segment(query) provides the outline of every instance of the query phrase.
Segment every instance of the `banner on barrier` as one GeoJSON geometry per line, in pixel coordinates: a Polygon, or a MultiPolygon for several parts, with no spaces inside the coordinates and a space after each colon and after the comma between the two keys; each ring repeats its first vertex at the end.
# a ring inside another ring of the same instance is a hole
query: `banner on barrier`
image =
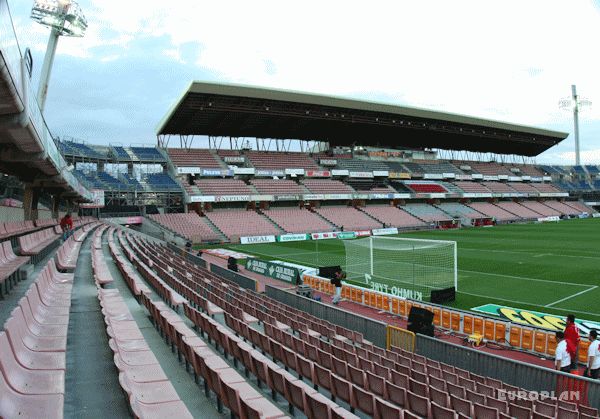
{"type": "Polygon", "coordinates": [[[398,234],[398,229],[396,228],[383,228],[379,229],[376,229],[372,230],[372,234],[375,236],[385,235],[389,235],[398,234]]]}
{"type": "Polygon", "coordinates": [[[332,239],[337,238],[337,236],[338,232],[327,232],[323,233],[312,233],[311,236],[313,240],[332,239]]]}
{"type": "MultiPolygon", "coordinates": [[[[565,316],[561,316],[541,312],[526,310],[493,304],[485,304],[471,309],[475,311],[489,315],[496,316],[513,323],[527,326],[543,328],[554,331],[563,331],[566,325],[565,320],[565,316]]],[[[582,335],[587,335],[591,329],[596,329],[600,330],[600,323],[581,319],[576,319],[577,326],[582,335]]]]}
{"type": "Polygon", "coordinates": [[[337,234],[337,238],[343,240],[349,239],[353,239],[357,237],[357,236],[356,232],[340,232],[338,233],[337,234]]]}
{"type": "Polygon", "coordinates": [[[299,270],[294,267],[281,265],[276,263],[254,259],[247,259],[246,267],[249,271],[290,283],[296,283],[296,279],[299,278],[300,274],[299,270]]]}
{"type": "Polygon", "coordinates": [[[277,242],[281,242],[304,241],[309,240],[310,236],[307,234],[288,234],[284,235],[281,235],[277,237],[277,242]]]}
{"type": "Polygon", "coordinates": [[[367,230],[363,230],[359,231],[355,231],[356,237],[364,237],[369,236],[371,235],[371,231],[367,230]]]}
{"type": "Polygon", "coordinates": [[[263,236],[249,236],[241,237],[240,240],[241,244],[248,244],[267,243],[271,243],[276,242],[276,239],[274,235],[265,235],[263,236]]]}
{"type": "Polygon", "coordinates": [[[200,174],[201,172],[201,168],[199,167],[177,167],[177,174],[200,174]]]}
{"type": "Polygon", "coordinates": [[[542,222],[556,222],[560,221],[560,217],[558,216],[548,216],[546,217],[538,218],[537,221],[542,222]]]}

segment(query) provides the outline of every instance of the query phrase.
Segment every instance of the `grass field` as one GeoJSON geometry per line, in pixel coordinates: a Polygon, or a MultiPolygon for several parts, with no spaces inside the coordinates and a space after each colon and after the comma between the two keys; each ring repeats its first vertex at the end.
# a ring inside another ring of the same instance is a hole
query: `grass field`
{"type": "MultiPolygon", "coordinates": [[[[582,318],[600,322],[600,219],[575,219],[558,223],[505,225],[491,228],[414,232],[398,235],[402,237],[457,241],[458,250],[458,289],[457,300],[450,305],[468,310],[481,304],[493,303],[525,309],[564,315],[571,312],[582,318]]],[[[342,240],[323,240],[318,242],[319,250],[317,254],[315,241],[246,245],[232,245],[227,247],[269,260],[283,260],[309,266],[345,261],[344,246],[342,240]]]]}

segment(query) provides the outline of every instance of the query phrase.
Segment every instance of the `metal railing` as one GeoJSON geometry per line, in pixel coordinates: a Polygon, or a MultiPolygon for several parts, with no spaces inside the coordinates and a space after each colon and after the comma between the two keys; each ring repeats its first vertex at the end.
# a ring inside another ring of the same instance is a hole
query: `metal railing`
{"type": "Polygon", "coordinates": [[[241,287],[253,291],[257,291],[257,282],[252,279],[232,271],[217,265],[210,264],[210,271],[214,273],[232,281],[236,283],[241,287]]]}
{"type": "Polygon", "coordinates": [[[362,333],[363,337],[378,346],[385,348],[387,344],[387,327],[386,323],[381,322],[316,301],[312,299],[268,285],[265,286],[266,295],[280,302],[306,312],[318,318],[329,321],[331,323],[362,333]]]}
{"type": "Polygon", "coordinates": [[[578,392],[579,402],[583,404],[588,404],[596,408],[600,408],[600,381],[586,378],[506,358],[419,334],[416,338],[416,353],[420,355],[464,369],[479,375],[495,378],[508,384],[536,392],[554,392],[555,397],[560,397],[564,391],[573,391],[578,392]]]}
{"type": "Polygon", "coordinates": [[[414,352],[415,346],[416,337],[414,333],[405,329],[389,325],[388,324],[386,334],[386,349],[390,349],[392,346],[403,349],[407,351],[414,352]]]}

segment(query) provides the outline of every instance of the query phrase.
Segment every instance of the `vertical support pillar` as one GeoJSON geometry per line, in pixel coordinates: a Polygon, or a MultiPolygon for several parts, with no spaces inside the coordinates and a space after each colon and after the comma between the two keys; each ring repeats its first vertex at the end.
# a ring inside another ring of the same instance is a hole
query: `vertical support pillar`
{"type": "Polygon", "coordinates": [[[59,218],[59,211],[60,197],[60,193],[57,193],[52,196],[52,200],[51,217],[55,219],[59,218]]]}
{"type": "Polygon", "coordinates": [[[127,166],[128,174],[129,176],[133,176],[133,163],[128,163],[127,166]]]}
{"type": "Polygon", "coordinates": [[[38,219],[38,204],[40,192],[40,188],[30,185],[26,185],[24,192],[23,204],[24,214],[24,221],[34,221],[38,219]]]}

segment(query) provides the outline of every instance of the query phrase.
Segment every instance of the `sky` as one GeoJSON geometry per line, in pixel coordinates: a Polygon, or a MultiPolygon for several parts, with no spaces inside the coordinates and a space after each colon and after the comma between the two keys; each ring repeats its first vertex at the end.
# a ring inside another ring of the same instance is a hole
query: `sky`
{"type": "MultiPolygon", "coordinates": [[[[593,103],[580,114],[581,155],[583,163],[600,164],[600,0],[502,0],[340,1],[334,0],[293,2],[283,1],[127,0],[79,0],[90,26],[84,38],[60,38],[46,102],[46,120],[52,132],[61,137],[69,136],[95,144],[156,144],[155,127],[192,80],[236,83],[350,97],[449,112],[568,132],[569,138],[536,158],[537,163],[574,164],[573,113],[558,108],[559,99],[571,96],[571,85],[576,83],[579,94],[593,103]]],[[[49,30],[29,20],[33,0],[8,0],[21,49],[30,47],[34,62],[33,85],[37,87],[49,30]]]]}

